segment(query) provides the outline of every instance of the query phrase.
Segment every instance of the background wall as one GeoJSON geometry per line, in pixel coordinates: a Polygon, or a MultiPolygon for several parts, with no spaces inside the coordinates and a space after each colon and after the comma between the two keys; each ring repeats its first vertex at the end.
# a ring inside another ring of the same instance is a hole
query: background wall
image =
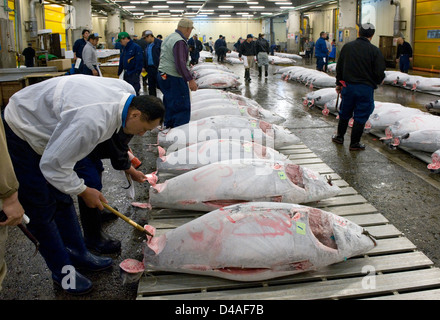
{"type": "MultiPolygon", "coordinates": [[[[213,41],[217,40],[220,34],[226,37],[226,41],[230,49],[232,49],[232,45],[241,37],[245,38],[247,34],[251,33],[255,36],[262,32],[262,22],[259,20],[243,20],[239,21],[231,19],[221,19],[214,20],[212,19],[208,21],[198,20],[194,20],[194,25],[195,29],[192,34],[197,33],[199,37],[205,36],[207,42],[211,36],[213,41]]],[[[178,22],[180,18],[175,19],[169,18],[167,19],[152,19],[139,21],[135,21],[135,25],[134,29],[136,34],[140,36],[144,30],[151,30],[155,36],[161,34],[164,38],[168,35],[174,32],[177,27],[178,22]]]]}

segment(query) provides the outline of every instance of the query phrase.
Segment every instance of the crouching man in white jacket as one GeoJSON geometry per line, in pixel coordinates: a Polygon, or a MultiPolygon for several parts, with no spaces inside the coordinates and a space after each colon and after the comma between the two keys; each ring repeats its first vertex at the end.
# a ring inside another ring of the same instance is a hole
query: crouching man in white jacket
{"type": "Polygon", "coordinates": [[[12,96],[2,115],[4,122],[9,152],[20,186],[18,193],[19,199],[30,220],[28,228],[40,242],[40,251],[52,273],[52,277],[55,283],[61,285],[66,292],[74,294],[84,294],[92,289],[92,282],[75,270],[79,268],[97,271],[109,268],[112,264],[112,258],[95,256],[86,249],[72,198],[79,195],[88,207],[103,210],[102,202],[107,202],[100,191],[86,186],[73,169],[76,163],[88,155],[98,144],[111,138],[116,131],[123,130],[125,134],[140,135],[159,126],[164,118],[164,107],[160,99],[150,96],[137,96],[132,86],[124,81],[111,78],[98,78],[81,75],[73,75],[54,78],[26,87],[12,96]],[[74,281],[67,282],[65,278],[73,268],[74,281]]]}

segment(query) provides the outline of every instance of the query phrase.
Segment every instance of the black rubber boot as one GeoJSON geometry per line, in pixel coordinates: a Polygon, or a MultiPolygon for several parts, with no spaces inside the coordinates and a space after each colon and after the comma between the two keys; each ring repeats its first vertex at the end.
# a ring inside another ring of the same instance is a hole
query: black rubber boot
{"type": "Polygon", "coordinates": [[[365,145],[361,143],[360,142],[364,129],[365,124],[362,124],[355,121],[353,124],[351,135],[351,140],[349,150],[352,151],[356,151],[365,150],[365,145]]]}
{"type": "Polygon", "coordinates": [[[78,202],[81,222],[84,234],[84,238],[86,246],[90,249],[95,251],[99,253],[105,254],[118,253],[121,249],[121,242],[118,240],[113,238],[107,234],[102,230],[102,220],[101,213],[99,209],[87,207],[82,198],[78,197],[78,202]]]}
{"type": "MultiPolygon", "coordinates": [[[[29,231],[39,240],[39,252],[43,257],[48,267],[52,273],[52,278],[55,284],[59,285],[67,293],[75,295],[80,295],[88,293],[92,290],[92,282],[72,268],[72,262],[70,258],[69,252],[65,245],[65,238],[71,238],[65,235],[65,231],[60,230],[56,220],[48,216],[46,221],[47,212],[43,212],[46,208],[36,209],[34,211],[31,222],[28,226],[29,231]]],[[[65,210],[55,213],[55,215],[63,215],[72,227],[68,232],[75,233],[75,224],[79,225],[73,207],[74,217],[71,210],[65,210]]],[[[79,230],[80,234],[79,241],[83,242],[80,228],[79,230]]],[[[77,235],[71,235],[75,238],[77,235]]]]}
{"type": "Polygon", "coordinates": [[[344,136],[347,130],[348,126],[349,120],[347,120],[339,118],[338,128],[337,130],[337,134],[332,136],[332,141],[339,144],[343,144],[344,142],[344,136]]]}
{"type": "Polygon", "coordinates": [[[268,77],[268,67],[266,64],[265,69],[265,77],[268,77]]]}
{"type": "Polygon", "coordinates": [[[245,81],[249,81],[249,82],[251,81],[250,76],[250,71],[247,67],[247,69],[245,69],[245,81]]]}
{"type": "Polygon", "coordinates": [[[262,77],[262,67],[259,66],[258,69],[259,73],[259,77],[262,77]]]}

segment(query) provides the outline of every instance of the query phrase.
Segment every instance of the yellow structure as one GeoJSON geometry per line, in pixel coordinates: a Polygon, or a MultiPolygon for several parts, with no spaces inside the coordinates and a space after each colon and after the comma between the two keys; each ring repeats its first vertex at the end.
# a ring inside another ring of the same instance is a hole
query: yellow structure
{"type": "Polygon", "coordinates": [[[414,32],[414,43],[413,54],[414,58],[413,65],[413,69],[424,71],[440,72],[440,0],[417,0],[416,5],[415,23],[414,32]]]}

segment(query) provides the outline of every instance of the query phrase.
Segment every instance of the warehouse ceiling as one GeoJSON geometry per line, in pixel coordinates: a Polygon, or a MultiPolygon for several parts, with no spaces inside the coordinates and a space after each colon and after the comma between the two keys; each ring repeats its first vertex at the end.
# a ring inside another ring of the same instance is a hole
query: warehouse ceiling
{"type": "Polygon", "coordinates": [[[140,19],[148,17],[188,17],[192,19],[229,18],[251,19],[270,17],[284,14],[291,10],[298,10],[302,11],[317,8],[324,4],[337,3],[335,0],[265,0],[249,1],[229,0],[230,1],[208,0],[203,1],[197,0],[174,1],[158,0],[138,1],[132,0],[92,0],[92,8],[95,13],[99,13],[110,12],[119,9],[124,17],[128,16],[140,19]]]}

